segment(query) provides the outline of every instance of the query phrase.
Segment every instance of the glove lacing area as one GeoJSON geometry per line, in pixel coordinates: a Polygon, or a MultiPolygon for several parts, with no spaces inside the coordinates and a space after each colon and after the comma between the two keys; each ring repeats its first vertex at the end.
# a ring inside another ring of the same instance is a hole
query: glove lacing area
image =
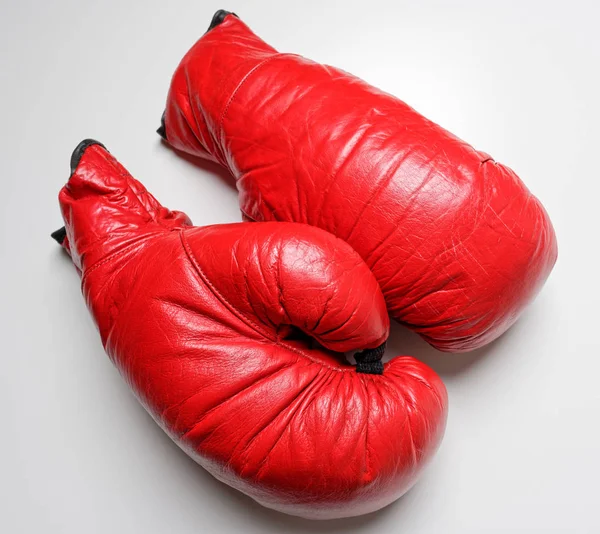
{"type": "Polygon", "coordinates": [[[379,375],[383,374],[383,364],[381,360],[385,351],[386,345],[386,341],[381,345],[373,349],[366,349],[354,355],[356,362],[356,370],[358,373],[373,374],[379,375]]]}

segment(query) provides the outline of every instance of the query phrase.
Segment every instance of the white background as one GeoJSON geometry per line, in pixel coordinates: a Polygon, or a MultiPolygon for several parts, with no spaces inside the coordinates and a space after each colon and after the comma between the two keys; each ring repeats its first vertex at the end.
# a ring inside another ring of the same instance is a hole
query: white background
{"type": "Polygon", "coordinates": [[[319,533],[600,532],[600,325],[598,275],[600,164],[600,2],[474,1],[231,1],[226,5],[210,1],[0,1],[0,177],[2,185],[2,337],[0,361],[0,531],[7,534],[30,533],[319,533]],[[48,234],[62,225],[56,195],[68,176],[70,151],[86,136],[98,139],[167,206],[186,211],[198,225],[239,220],[236,195],[222,172],[207,164],[202,170],[162,146],[156,133],[171,75],[183,54],[205,30],[216,8],[235,10],[261,37],[282,51],[296,52],[343,68],[401,97],[424,114],[516,170],[548,209],[558,234],[559,261],[541,294],[510,332],[487,348],[468,355],[439,354],[415,336],[395,327],[388,354],[409,353],[426,361],[441,374],[449,389],[450,411],[447,434],[437,457],[412,492],[381,512],[354,519],[320,523],[291,518],[266,509],[211,478],[167,439],[136,401],[105,355],[80,293],[77,273],[48,234]]]}

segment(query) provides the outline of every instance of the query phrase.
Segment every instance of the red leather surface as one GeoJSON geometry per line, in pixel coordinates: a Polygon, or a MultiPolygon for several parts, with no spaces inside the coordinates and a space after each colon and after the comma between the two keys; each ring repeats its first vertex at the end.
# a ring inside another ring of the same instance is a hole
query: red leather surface
{"type": "Polygon", "coordinates": [[[379,281],[391,314],[442,351],[466,351],[486,344],[507,330],[543,285],[557,258],[556,237],[546,212],[513,171],[434,124],[401,101],[344,72],[295,55],[279,53],[251,32],[240,19],[228,14],[223,23],[205,34],[186,55],[173,76],[164,119],[167,141],[177,149],[221,163],[236,177],[244,218],[260,221],[296,221],[318,226],[347,241],[362,256],[379,281]]]}
{"type": "Polygon", "coordinates": [[[59,198],[67,233],[64,245],[82,276],[82,290],[109,356],[150,414],[181,448],[219,479],[253,497],[263,505],[292,514],[316,518],[352,516],[376,510],[401,496],[414,482],[438,446],[445,429],[447,398],[443,383],[431,369],[411,357],[398,357],[385,364],[383,375],[359,374],[338,352],[378,347],[388,336],[389,318],[376,280],[357,254],[344,242],[318,228],[294,223],[247,223],[195,228],[184,214],[164,209],[102,146],[92,144],[85,152],[59,198]]]}

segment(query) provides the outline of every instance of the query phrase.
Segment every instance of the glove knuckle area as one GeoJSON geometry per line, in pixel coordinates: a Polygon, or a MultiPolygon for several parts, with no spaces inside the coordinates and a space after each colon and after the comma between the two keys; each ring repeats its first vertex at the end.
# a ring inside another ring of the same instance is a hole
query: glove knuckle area
{"type": "MultiPolygon", "coordinates": [[[[412,485],[440,442],[445,422],[445,399],[432,372],[411,358],[398,358],[387,364],[384,376],[358,375],[353,368],[325,358],[323,349],[298,348],[280,341],[266,339],[232,312],[196,272],[177,233],[168,233],[146,245],[142,261],[108,264],[92,273],[84,286],[98,288],[94,298],[95,313],[108,353],[145,405],[176,442],[211,473],[265,505],[288,513],[315,518],[341,517],[371,512],[398,498],[412,485]]],[[[213,249],[190,236],[189,245],[198,257],[212,254],[213,249]]],[[[207,228],[207,236],[219,239],[219,232],[207,228]]]]}
{"type": "Polygon", "coordinates": [[[181,439],[184,448],[218,478],[243,491],[265,505],[292,514],[313,517],[340,517],[373,511],[393,501],[410,488],[437,448],[445,426],[445,401],[415,368],[405,375],[400,368],[387,378],[365,380],[355,373],[342,373],[305,361],[282,365],[273,361],[258,372],[250,362],[228,377],[225,388],[207,385],[197,394],[167,412],[165,417],[178,422],[172,432],[181,439]]]}
{"type": "Polygon", "coordinates": [[[305,225],[289,223],[254,223],[219,226],[186,233],[186,240],[197,257],[204,275],[227,302],[262,330],[268,330],[270,338],[282,339],[291,326],[311,336],[327,348],[339,352],[377,347],[388,338],[389,320],[382,294],[374,277],[362,260],[348,245],[327,232],[305,225]]]}

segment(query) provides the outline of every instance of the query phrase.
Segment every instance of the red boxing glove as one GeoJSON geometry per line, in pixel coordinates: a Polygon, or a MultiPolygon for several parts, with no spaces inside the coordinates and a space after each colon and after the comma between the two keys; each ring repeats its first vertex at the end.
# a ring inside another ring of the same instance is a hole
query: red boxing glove
{"type": "Polygon", "coordinates": [[[485,345],[507,330],[544,284],[557,258],[556,238],[545,209],[513,172],[433,123],[401,101],[340,70],[290,54],[282,54],[260,40],[237,16],[221,11],[216,14],[210,29],[185,56],[173,77],[160,134],[175,148],[215,161],[228,168],[237,180],[242,213],[248,220],[301,222],[323,228],[348,242],[364,259],[380,283],[390,314],[441,350],[466,351],[485,345]]]}
{"type": "Polygon", "coordinates": [[[366,265],[346,243],[317,228],[293,223],[235,224],[196,228],[183,213],[167,211],[98,143],[86,140],[76,149],[72,161],[72,175],[58,197],[67,229],[54,234],[71,256],[82,277],[82,289],[108,355],[154,419],[181,448],[216,477],[266,506],[291,514],[315,518],[331,518],[357,515],[377,510],[401,496],[413,484],[441,441],[445,425],[447,398],[443,384],[431,369],[411,357],[397,357],[380,369],[376,360],[388,335],[389,321],[380,287],[366,265]],[[357,355],[360,373],[335,352],[369,349],[357,355]]]}

